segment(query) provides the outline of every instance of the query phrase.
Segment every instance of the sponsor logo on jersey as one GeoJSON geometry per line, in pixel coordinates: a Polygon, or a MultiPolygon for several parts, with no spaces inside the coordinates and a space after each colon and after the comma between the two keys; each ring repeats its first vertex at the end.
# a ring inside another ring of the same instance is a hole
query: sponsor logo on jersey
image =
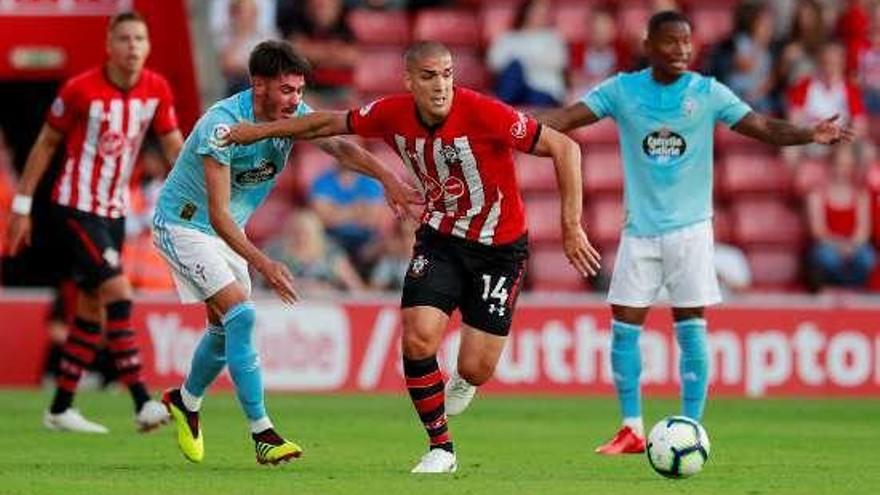
{"type": "Polygon", "coordinates": [[[662,128],[659,130],[651,133],[646,136],[643,141],[642,146],[644,153],[649,157],[660,163],[666,162],[670,160],[681,156],[685,153],[687,146],[685,139],[680,135],[666,128],[662,128]]]}
{"type": "Polygon", "coordinates": [[[237,173],[235,177],[236,182],[241,185],[253,185],[270,180],[277,174],[278,168],[273,162],[263,159],[258,167],[237,173]]]}

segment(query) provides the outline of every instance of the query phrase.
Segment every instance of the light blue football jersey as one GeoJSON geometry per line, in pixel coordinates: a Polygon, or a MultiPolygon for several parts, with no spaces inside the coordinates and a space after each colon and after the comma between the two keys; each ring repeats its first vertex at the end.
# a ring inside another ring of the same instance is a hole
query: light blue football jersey
{"type": "Polygon", "coordinates": [[[631,73],[621,73],[606,80],[583,96],[581,100],[598,118],[610,117],[615,120],[618,128],[624,173],[626,217],[625,232],[637,236],[654,236],[712,218],[713,152],[713,133],[716,120],[732,127],[752,110],[725,86],[714,79],[689,71],[671,84],[663,85],[654,80],[649,69],[631,73]]]}
{"type": "MultiPolygon", "coordinates": [[[[291,138],[273,138],[242,146],[238,145],[220,146],[218,139],[228,127],[242,121],[254,122],[252,91],[246,90],[216,103],[201,117],[186,140],[176,162],[163,187],[158,200],[154,222],[175,224],[196,229],[212,235],[216,235],[209,221],[203,158],[208,155],[231,169],[231,195],[229,209],[234,220],[242,229],[253,212],[265,199],[286,163],[293,143],[291,138]]],[[[313,111],[302,101],[296,112],[297,117],[313,111]]]]}

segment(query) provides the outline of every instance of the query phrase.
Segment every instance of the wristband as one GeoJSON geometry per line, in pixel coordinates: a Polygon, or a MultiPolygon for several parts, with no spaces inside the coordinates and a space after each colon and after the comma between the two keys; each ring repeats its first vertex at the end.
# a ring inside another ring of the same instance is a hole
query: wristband
{"type": "Polygon", "coordinates": [[[16,214],[26,216],[30,214],[32,205],[33,197],[20,194],[16,194],[13,199],[11,207],[11,211],[16,214]]]}

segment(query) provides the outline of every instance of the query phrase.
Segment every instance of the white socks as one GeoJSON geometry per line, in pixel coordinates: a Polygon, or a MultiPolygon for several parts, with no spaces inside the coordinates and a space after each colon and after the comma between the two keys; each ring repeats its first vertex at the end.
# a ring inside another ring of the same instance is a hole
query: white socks
{"type": "Polygon", "coordinates": [[[182,401],[185,407],[191,412],[198,412],[200,409],[203,397],[197,397],[188,392],[185,386],[181,386],[180,391],[182,401]]]}
{"type": "Polygon", "coordinates": [[[644,437],[644,431],[643,420],[641,416],[637,417],[623,418],[623,426],[627,426],[631,428],[639,437],[644,437]]]}

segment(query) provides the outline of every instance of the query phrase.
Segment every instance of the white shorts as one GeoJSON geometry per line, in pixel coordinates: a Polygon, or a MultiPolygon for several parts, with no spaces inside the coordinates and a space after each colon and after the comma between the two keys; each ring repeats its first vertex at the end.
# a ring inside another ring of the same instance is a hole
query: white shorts
{"type": "Polygon", "coordinates": [[[194,229],[173,225],[157,220],[153,229],[153,242],[172,269],[172,274],[181,302],[188,303],[204,301],[232,282],[238,282],[250,294],[251,284],[247,263],[244,258],[237,254],[221,239],[194,229]]]}
{"type": "Polygon", "coordinates": [[[721,295],[714,265],[714,237],[711,220],[707,220],[690,226],[657,236],[638,237],[623,233],[618,250],[607,299],[612,304],[633,307],[648,307],[655,303],[663,288],[667,290],[669,302],[673,307],[700,307],[715,304],[721,301],[721,295]]]}

